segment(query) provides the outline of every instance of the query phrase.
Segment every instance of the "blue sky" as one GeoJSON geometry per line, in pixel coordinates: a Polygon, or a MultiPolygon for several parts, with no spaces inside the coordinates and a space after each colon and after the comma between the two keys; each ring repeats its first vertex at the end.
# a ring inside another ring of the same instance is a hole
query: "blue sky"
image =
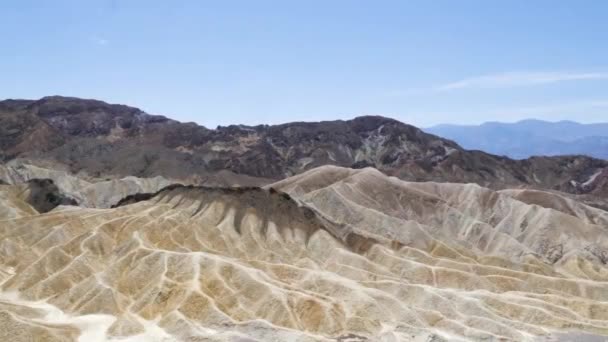
{"type": "Polygon", "coordinates": [[[421,127],[441,123],[477,123],[487,121],[513,121],[525,118],[556,120],[569,119],[584,122],[608,121],[608,1],[405,1],[362,1],[352,0],[266,1],[42,0],[4,0],[0,2],[0,98],[37,98],[53,94],[97,99],[140,107],[149,113],[161,114],[183,121],[194,121],[209,127],[238,123],[250,124],[343,119],[365,114],[386,115],[421,127]]]}

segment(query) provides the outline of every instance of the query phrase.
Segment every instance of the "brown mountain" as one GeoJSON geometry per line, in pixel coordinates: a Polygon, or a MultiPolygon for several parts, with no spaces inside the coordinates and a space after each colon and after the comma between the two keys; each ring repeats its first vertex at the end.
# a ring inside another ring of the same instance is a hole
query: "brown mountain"
{"type": "Polygon", "coordinates": [[[465,150],[455,143],[424,132],[414,127],[389,118],[377,116],[365,116],[346,121],[296,122],[271,126],[266,125],[250,126],[235,125],[208,129],[194,123],[183,123],[161,116],[148,114],[136,108],[93,100],[53,96],[36,100],[0,100],[0,160],[5,163],[13,160],[47,165],[90,176],[111,178],[130,175],[145,177],[160,175],[170,178],[188,180],[197,183],[262,184],[281,179],[326,164],[355,168],[372,166],[391,176],[414,181],[470,182],[497,189],[519,187],[555,190],[583,196],[587,202],[601,207],[608,194],[608,161],[581,156],[538,157],[522,160],[514,160],[477,151],[465,150]]]}

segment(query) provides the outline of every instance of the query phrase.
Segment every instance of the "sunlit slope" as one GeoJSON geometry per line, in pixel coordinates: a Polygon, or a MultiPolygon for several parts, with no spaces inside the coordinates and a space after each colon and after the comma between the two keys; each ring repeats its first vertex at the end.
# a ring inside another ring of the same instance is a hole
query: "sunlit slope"
{"type": "Polygon", "coordinates": [[[572,211],[527,202],[512,193],[501,193],[470,185],[402,182],[371,169],[355,170],[325,166],[264,188],[217,189],[173,186],[148,199],[109,210],[62,206],[40,216],[8,186],[1,187],[2,205],[17,209],[0,211],[0,324],[1,338],[16,341],[174,340],[193,341],[323,341],[494,340],[533,341],[549,334],[569,331],[608,335],[608,275],[604,263],[606,240],[605,212],[571,202],[572,211]]]}

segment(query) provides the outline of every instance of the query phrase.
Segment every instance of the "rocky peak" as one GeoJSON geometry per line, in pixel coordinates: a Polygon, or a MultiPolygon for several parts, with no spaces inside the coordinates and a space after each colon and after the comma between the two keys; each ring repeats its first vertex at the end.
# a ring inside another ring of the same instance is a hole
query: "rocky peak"
{"type": "Polygon", "coordinates": [[[137,108],[121,105],[109,104],[102,101],[58,96],[49,96],[29,104],[28,109],[44,120],[47,123],[64,134],[75,136],[93,136],[106,135],[110,134],[113,128],[128,129],[142,124],[153,123],[162,123],[172,121],[163,116],[154,115],[150,115],[137,108]]]}

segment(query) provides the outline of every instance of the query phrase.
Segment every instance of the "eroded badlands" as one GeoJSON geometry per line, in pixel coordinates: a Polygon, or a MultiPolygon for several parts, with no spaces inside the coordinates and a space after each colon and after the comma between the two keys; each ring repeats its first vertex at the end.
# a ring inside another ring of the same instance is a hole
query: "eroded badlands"
{"type": "Polygon", "coordinates": [[[405,182],[371,169],[356,170],[334,167],[322,167],[262,188],[228,189],[172,186],[152,195],[132,199],[115,208],[91,208],[63,205],[41,215],[27,203],[28,185],[0,185],[0,340],[25,341],[457,341],[603,340],[608,333],[608,213],[554,193],[525,190],[494,191],[474,185],[405,182]]]}

